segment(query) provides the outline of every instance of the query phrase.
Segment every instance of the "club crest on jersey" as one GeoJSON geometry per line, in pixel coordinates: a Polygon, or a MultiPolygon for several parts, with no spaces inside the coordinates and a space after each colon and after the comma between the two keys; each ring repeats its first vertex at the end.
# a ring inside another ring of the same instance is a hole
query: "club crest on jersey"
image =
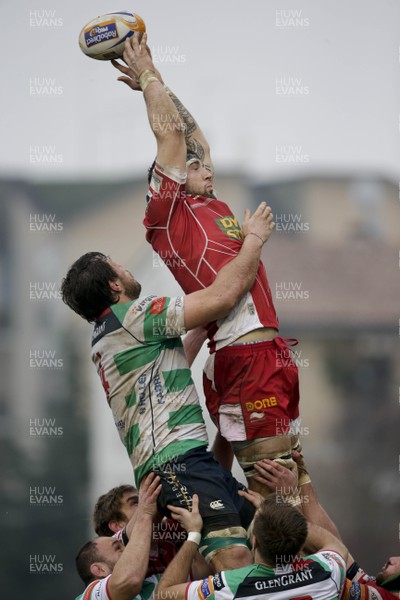
{"type": "Polygon", "coordinates": [[[152,300],[149,312],[153,315],[162,313],[165,306],[166,301],[166,297],[160,297],[152,300]]]}
{"type": "Polygon", "coordinates": [[[232,215],[230,216],[226,216],[216,220],[216,223],[221,230],[229,237],[238,240],[242,240],[244,236],[240,226],[236,218],[232,215]]]}

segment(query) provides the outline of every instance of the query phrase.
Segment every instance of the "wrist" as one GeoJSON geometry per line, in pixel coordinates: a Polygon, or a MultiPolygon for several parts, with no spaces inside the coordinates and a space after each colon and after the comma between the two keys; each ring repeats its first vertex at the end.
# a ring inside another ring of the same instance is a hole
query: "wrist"
{"type": "Polygon", "coordinates": [[[190,531],[192,532],[188,532],[188,534],[187,541],[194,542],[197,546],[200,544],[201,538],[202,537],[200,532],[190,531]]]}
{"type": "Polygon", "coordinates": [[[160,82],[160,81],[153,70],[149,69],[145,69],[140,75],[138,79],[139,80],[139,84],[143,92],[144,92],[148,85],[153,82],[160,82]]]}
{"type": "Polygon", "coordinates": [[[137,515],[141,517],[140,518],[148,519],[149,518],[153,521],[154,509],[149,507],[147,508],[145,507],[141,508],[139,507],[137,511],[137,515]]]}
{"type": "Polygon", "coordinates": [[[254,236],[250,239],[258,238],[261,242],[261,245],[264,245],[265,241],[261,236],[254,232],[250,232],[245,235],[245,239],[246,239],[250,236],[254,236]]]}

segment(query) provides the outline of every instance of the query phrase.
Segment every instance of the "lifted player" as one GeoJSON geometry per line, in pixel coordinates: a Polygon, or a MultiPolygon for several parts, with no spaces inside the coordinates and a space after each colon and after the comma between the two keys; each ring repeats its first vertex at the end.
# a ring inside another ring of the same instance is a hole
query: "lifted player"
{"type": "MultiPolygon", "coordinates": [[[[240,226],[228,205],[216,199],[213,186],[214,173],[209,146],[195,120],[172,92],[163,85],[161,76],[153,64],[145,34],[141,47],[135,38],[126,43],[124,56],[127,66],[112,62],[125,76],[118,78],[135,90],[143,90],[150,124],[157,141],[157,158],[151,170],[147,209],[144,223],[147,229],[147,239],[164,260],[186,294],[211,285],[219,270],[237,254],[243,242],[240,226]],[[186,165],[179,164],[174,149],[182,123],[185,129],[186,165]]],[[[229,446],[223,440],[229,440],[252,489],[268,494],[267,489],[254,479],[256,461],[266,457],[276,459],[291,469],[297,469],[291,456],[292,449],[299,449],[298,435],[299,399],[298,369],[292,360],[287,341],[279,336],[277,318],[264,266],[260,263],[254,285],[227,317],[207,324],[210,355],[205,367],[204,384],[207,407],[222,437],[218,438],[220,446],[214,449],[217,459],[231,467],[231,459],[224,454],[229,446]]],[[[298,485],[309,483],[308,473],[303,472],[298,485]]]]}

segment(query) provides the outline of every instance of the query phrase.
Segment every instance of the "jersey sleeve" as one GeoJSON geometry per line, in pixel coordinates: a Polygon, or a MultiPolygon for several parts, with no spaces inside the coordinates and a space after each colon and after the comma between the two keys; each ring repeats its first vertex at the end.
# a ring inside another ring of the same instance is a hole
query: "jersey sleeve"
{"type": "Polygon", "coordinates": [[[341,600],[397,600],[398,596],[378,586],[374,583],[362,583],[359,581],[352,581],[347,579],[344,588],[341,600]]]}
{"type": "Polygon", "coordinates": [[[192,582],[188,584],[186,589],[185,600],[215,600],[213,576],[209,576],[209,577],[205,579],[192,582]]]}
{"type": "Polygon", "coordinates": [[[79,597],[79,600],[112,600],[108,592],[108,581],[111,576],[111,574],[105,578],[91,583],[88,586],[81,597],[79,597]]]}
{"type": "Polygon", "coordinates": [[[323,562],[328,567],[331,572],[331,579],[335,582],[336,586],[340,589],[342,588],[346,579],[346,564],[344,558],[338,553],[334,551],[327,550],[323,550],[312,557],[307,558],[315,558],[319,563],[323,562]]]}
{"type": "Polygon", "coordinates": [[[146,216],[145,214],[144,224],[147,228],[158,227],[166,227],[175,205],[179,202],[186,198],[185,188],[186,186],[186,174],[177,169],[161,165],[156,162],[153,172],[148,193],[146,197],[147,201],[146,216]]]}
{"type": "Polygon", "coordinates": [[[148,297],[141,301],[139,300],[131,305],[125,316],[123,323],[124,328],[140,340],[146,342],[159,342],[165,339],[179,337],[186,333],[184,321],[184,297],[148,297]]]}

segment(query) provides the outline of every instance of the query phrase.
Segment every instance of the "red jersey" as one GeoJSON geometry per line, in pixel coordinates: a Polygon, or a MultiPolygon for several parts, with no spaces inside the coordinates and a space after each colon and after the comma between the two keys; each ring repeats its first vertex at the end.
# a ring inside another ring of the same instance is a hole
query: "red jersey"
{"type": "Polygon", "coordinates": [[[394,593],[387,590],[382,587],[378,586],[374,578],[368,575],[363,569],[359,567],[356,573],[351,580],[347,579],[342,593],[341,600],[399,600],[398,593],[394,593]]]}
{"type": "MultiPolygon", "coordinates": [[[[168,267],[185,293],[190,293],[209,286],[214,280],[218,271],[238,254],[243,241],[243,236],[240,225],[226,204],[218,200],[203,196],[185,194],[185,178],[180,178],[170,169],[164,168],[157,164],[154,169],[148,196],[148,203],[144,223],[147,230],[146,238],[168,267]]],[[[207,325],[211,353],[225,346],[248,332],[263,327],[278,328],[278,322],[264,265],[260,261],[255,282],[250,290],[226,318],[213,323],[207,325]]]]}
{"type": "Polygon", "coordinates": [[[398,594],[389,591],[377,585],[374,579],[364,583],[357,581],[346,580],[346,582],[342,593],[341,600],[399,600],[398,594]]]}

